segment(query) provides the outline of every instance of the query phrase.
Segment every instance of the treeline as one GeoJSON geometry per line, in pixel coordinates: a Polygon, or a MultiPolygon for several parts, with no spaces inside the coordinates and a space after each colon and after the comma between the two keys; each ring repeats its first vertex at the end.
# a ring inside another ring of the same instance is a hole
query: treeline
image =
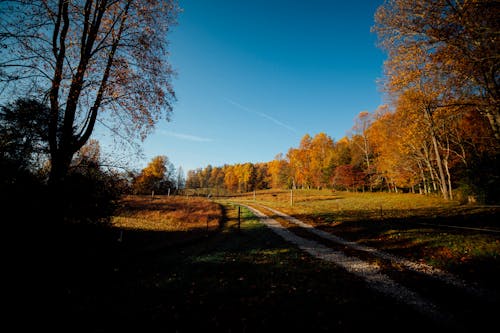
{"type": "MultiPolygon", "coordinates": [[[[418,124],[413,124],[399,112],[390,112],[385,106],[374,113],[362,112],[356,119],[356,124],[353,128],[353,134],[336,141],[323,132],[312,137],[305,134],[298,147],[290,148],[286,155],[280,154],[272,161],[260,163],[249,163],[219,166],[210,166],[187,171],[186,188],[197,189],[211,189],[212,193],[235,192],[245,192],[264,189],[317,188],[326,188],[351,191],[372,191],[409,192],[425,194],[442,194],[443,190],[439,175],[438,165],[432,147],[432,142],[424,141],[420,147],[414,145],[411,133],[419,133],[418,124]]],[[[498,200],[498,193],[494,185],[498,172],[496,168],[496,152],[491,149],[491,137],[483,136],[488,133],[488,126],[483,120],[468,117],[464,119],[471,131],[462,130],[462,141],[455,142],[449,139],[446,146],[441,146],[442,162],[446,176],[444,184],[449,191],[449,199],[493,201],[498,200]]]]}

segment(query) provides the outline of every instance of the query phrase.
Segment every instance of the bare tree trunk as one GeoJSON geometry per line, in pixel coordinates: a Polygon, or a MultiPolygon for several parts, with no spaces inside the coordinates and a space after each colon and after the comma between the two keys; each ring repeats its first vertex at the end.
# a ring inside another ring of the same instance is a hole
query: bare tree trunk
{"type": "MultiPolygon", "coordinates": [[[[437,187],[435,178],[434,171],[433,167],[430,161],[429,152],[427,148],[428,147],[424,145],[425,161],[426,164],[431,178],[431,182],[433,189],[436,193],[437,189],[437,187]]],[[[430,193],[430,189],[429,192],[427,193],[430,193]]]]}
{"type": "Polygon", "coordinates": [[[427,180],[425,176],[424,169],[420,161],[416,163],[417,164],[419,168],[421,175],[423,186],[423,188],[424,194],[428,194],[427,180]]]}
{"type": "Polygon", "coordinates": [[[447,183],[444,172],[443,164],[441,154],[440,154],[438,142],[434,124],[432,117],[432,112],[429,106],[425,106],[425,114],[428,121],[431,139],[432,144],[434,149],[435,157],[439,173],[439,182],[442,194],[444,199],[448,200],[450,199],[449,194],[447,183]]]}
{"type": "Polygon", "coordinates": [[[449,194],[449,199],[452,200],[453,200],[452,184],[451,180],[451,176],[449,171],[448,164],[447,160],[444,160],[444,167],[446,171],[447,177],[447,182],[449,194]]]}

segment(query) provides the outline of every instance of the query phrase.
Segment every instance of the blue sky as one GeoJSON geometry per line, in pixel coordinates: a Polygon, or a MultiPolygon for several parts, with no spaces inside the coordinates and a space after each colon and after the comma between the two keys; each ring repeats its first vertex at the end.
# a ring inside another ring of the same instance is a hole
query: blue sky
{"type": "Polygon", "coordinates": [[[336,140],[342,138],[350,129],[357,114],[363,110],[374,111],[383,101],[376,81],[382,77],[383,53],[376,46],[376,36],[370,32],[375,10],[383,2],[374,0],[246,1],[201,0],[185,1],[180,0],[182,11],[170,37],[170,61],[178,74],[173,83],[177,96],[171,122],[160,121],[154,133],[143,142],[145,157],[142,167],[156,155],[167,155],[176,167],[181,166],[185,171],[210,164],[217,166],[236,163],[271,161],[277,153],[286,153],[289,148],[298,145],[303,135],[325,132],[336,140]]]}

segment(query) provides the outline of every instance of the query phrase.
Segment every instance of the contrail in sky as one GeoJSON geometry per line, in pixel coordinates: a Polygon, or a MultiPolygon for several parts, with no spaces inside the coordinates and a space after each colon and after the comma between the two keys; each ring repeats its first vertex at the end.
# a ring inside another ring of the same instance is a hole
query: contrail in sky
{"type": "Polygon", "coordinates": [[[162,130],[160,133],[165,135],[181,139],[190,141],[201,142],[209,142],[213,141],[213,140],[209,138],[205,138],[193,135],[180,133],[169,131],[162,130]]]}
{"type": "Polygon", "coordinates": [[[232,105],[237,107],[238,108],[247,112],[256,114],[264,118],[273,122],[278,125],[291,131],[297,134],[298,132],[297,130],[290,126],[271,116],[265,113],[256,111],[248,108],[230,99],[226,98],[224,98],[225,101],[232,105]]]}

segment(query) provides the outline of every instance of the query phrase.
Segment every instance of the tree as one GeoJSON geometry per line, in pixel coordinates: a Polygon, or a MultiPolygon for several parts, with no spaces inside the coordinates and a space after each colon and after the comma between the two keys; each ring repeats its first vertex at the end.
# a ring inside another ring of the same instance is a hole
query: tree
{"type": "Polygon", "coordinates": [[[357,169],[351,165],[341,165],[336,168],[333,180],[334,186],[346,189],[348,192],[351,187],[354,192],[358,187],[360,185],[364,185],[364,180],[365,175],[362,171],[357,169]]]}
{"type": "Polygon", "coordinates": [[[178,190],[181,189],[182,189],[186,186],[186,182],[183,169],[180,165],[177,170],[176,180],[175,185],[178,190]]]}
{"type": "Polygon", "coordinates": [[[318,188],[329,185],[332,171],[332,167],[334,144],[333,139],[323,132],[315,135],[312,140],[308,154],[308,159],[310,160],[311,178],[314,186],[318,188]]]}
{"type": "Polygon", "coordinates": [[[47,136],[47,119],[49,115],[49,108],[45,105],[36,100],[30,99],[19,99],[12,103],[0,108],[0,155],[3,166],[4,174],[7,169],[7,163],[15,168],[14,173],[18,172],[21,169],[31,172],[48,153],[47,136]]]}
{"type": "Polygon", "coordinates": [[[175,97],[171,82],[173,71],[167,61],[166,36],[175,19],[178,10],[174,0],[123,0],[119,1],[99,0],[19,0],[1,2],[2,22],[0,26],[0,41],[2,45],[0,67],[2,90],[11,94],[33,94],[45,96],[50,105],[49,117],[46,123],[51,164],[50,179],[52,184],[62,182],[68,172],[73,155],[89,140],[97,121],[109,121],[114,130],[131,137],[138,135],[143,139],[162,115],[168,119],[175,97]]]}
{"type": "MultiPolygon", "coordinates": [[[[427,78],[437,81],[448,88],[442,97],[442,104],[451,105],[473,106],[475,110],[487,118],[495,138],[500,141],[500,49],[499,33],[500,29],[500,3],[495,0],[478,0],[474,1],[460,0],[447,1],[425,0],[389,0],[379,7],[375,16],[376,23],[373,29],[378,33],[381,46],[388,51],[389,57],[386,69],[389,81],[413,82],[412,71],[408,71],[408,64],[416,63],[419,69],[424,69],[428,74],[427,78]],[[425,55],[425,63],[419,62],[415,54],[419,52],[425,55]]],[[[464,110],[457,107],[456,112],[464,110]]]]}
{"type": "MultiPolygon", "coordinates": [[[[430,142],[434,163],[436,167],[435,178],[445,199],[453,199],[452,183],[449,162],[451,152],[450,145],[450,132],[447,125],[469,112],[471,106],[489,120],[492,135],[497,139],[497,148],[500,141],[500,96],[498,39],[500,4],[488,0],[472,1],[390,0],[377,10],[375,29],[378,33],[382,46],[389,52],[389,58],[385,65],[386,77],[386,89],[396,103],[398,109],[406,109],[406,113],[424,126],[420,129],[424,132],[423,141],[430,142]]],[[[434,178],[433,169],[427,162],[429,171],[434,178]]]]}
{"type": "Polygon", "coordinates": [[[134,182],[134,189],[136,193],[145,194],[151,193],[151,191],[155,191],[155,193],[166,193],[169,188],[174,188],[175,181],[174,177],[175,173],[175,168],[169,160],[167,156],[155,156],[152,160],[141,172],[134,182]]]}
{"type": "Polygon", "coordinates": [[[370,185],[370,192],[373,188],[371,180],[372,172],[372,166],[371,164],[373,156],[373,148],[369,136],[369,132],[368,130],[371,125],[373,121],[373,115],[366,111],[361,111],[358,115],[354,120],[354,126],[352,127],[353,133],[352,139],[353,147],[361,153],[363,158],[362,168],[365,170],[368,177],[369,187],[370,185]]]}
{"type": "Polygon", "coordinates": [[[94,139],[90,139],[75,155],[72,162],[72,166],[76,168],[81,168],[92,167],[96,168],[100,167],[101,153],[100,145],[98,141],[94,139]]]}
{"type": "Polygon", "coordinates": [[[288,160],[284,159],[283,154],[279,153],[281,154],[276,155],[274,159],[270,162],[268,162],[268,170],[270,177],[270,186],[273,188],[286,188],[290,186],[290,170],[288,160]]]}

